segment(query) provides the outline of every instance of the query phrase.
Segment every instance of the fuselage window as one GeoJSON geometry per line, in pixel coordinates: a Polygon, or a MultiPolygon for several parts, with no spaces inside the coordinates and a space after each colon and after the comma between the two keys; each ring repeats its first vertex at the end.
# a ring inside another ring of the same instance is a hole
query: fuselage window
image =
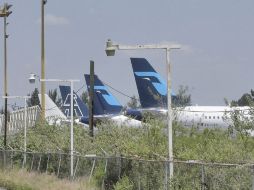
{"type": "Polygon", "coordinates": [[[211,116],[209,116],[209,119],[211,119],[211,116]]]}
{"type": "Polygon", "coordinates": [[[205,119],[207,119],[207,116],[205,116],[205,119]]]}
{"type": "Polygon", "coordinates": [[[213,116],[213,119],[215,119],[215,116],[213,116]]]}
{"type": "Polygon", "coordinates": [[[217,119],[220,119],[219,115],[218,117],[217,115],[217,119]]]}

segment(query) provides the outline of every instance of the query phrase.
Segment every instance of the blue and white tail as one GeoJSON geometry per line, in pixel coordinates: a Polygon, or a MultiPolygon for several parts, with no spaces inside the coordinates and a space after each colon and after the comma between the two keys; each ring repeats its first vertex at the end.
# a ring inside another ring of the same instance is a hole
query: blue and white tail
{"type": "MultiPolygon", "coordinates": [[[[102,82],[98,77],[97,75],[94,75],[94,113],[95,115],[112,114],[116,114],[121,112],[122,108],[122,106],[117,100],[108,90],[108,89],[102,82]]],[[[90,85],[90,76],[89,74],[85,74],[85,78],[87,86],[88,91],[89,91],[90,85]]]]}
{"type": "Polygon", "coordinates": [[[145,58],[130,58],[137,87],[140,99],[141,106],[144,108],[159,107],[166,107],[167,105],[167,88],[166,83],[162,78],[154,69],[150,64],[145,58]]]}
{"type": "MultiPolygon", "coordinates": [[[[78,95],[74,92],[73,93],[73,100],[74,116],[81,117],[88,117],[89,114],[87,106],[84,103],[78,95]]],[[[70,86],[61,86],[60,84],[59,89],[60,87],[60,91],[62,98],[62,104],[63,102],[62,109],[64,114],[68,117],[69,117],[71,113],[70,112],[71,95],[71,91],[70,86]]]]}

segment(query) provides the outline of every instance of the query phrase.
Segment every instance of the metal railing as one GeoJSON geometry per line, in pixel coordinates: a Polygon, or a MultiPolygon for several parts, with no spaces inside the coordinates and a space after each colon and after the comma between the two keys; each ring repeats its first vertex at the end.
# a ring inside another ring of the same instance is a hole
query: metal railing
{"type": "MultiPolygon", "coordinates": [[[[9,118],[7,124],[7,126],[8,134],[12,135],[24,129],[25,112],[23,107],[22,109],[16,110],[12,112],[10,112],[9,118]]],[[[40,107],[38,106],[27,107],[27,128],[29,128],[34,127],[40,115],[40,107]]],[[[1,136],[4,132],[4,115],[0,115],[0,134],[1,136]]]]}
{"type": "MultiPolygon", "coordinates": [[[[172,181],[169,180],[169,161],[165,160],[150,160],[135,158],[130,158],[119,156],[97,156],[92,154],[88,155],[81,155],[75,152],[74,157],[74,172],[73,179],[79,179],[83,177],[94,182],[103,189],[114,189],[114,187],[124,179],[131,189],[145,190],[146,189],[170,189],[171,186],[174,189],[198,189],[202,190],[211,189],[253,189],[254,185],[253,164],[239,164],[217,163],[210,163],[193,160],[194,161],[174,161],[174,177],[172,181]]],[[[60,178],[70,178],[70,154],[59,151],[60,152],[25,152],[17,150],[0,150],[0,168],[4,169],[8,168],[25,169],[31,171],[56,175],[60,178]]]]}

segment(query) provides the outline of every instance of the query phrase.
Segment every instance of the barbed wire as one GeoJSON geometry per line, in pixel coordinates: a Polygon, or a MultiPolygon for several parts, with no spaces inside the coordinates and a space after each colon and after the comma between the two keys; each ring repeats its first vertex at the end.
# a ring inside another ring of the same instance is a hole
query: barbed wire
{"type": "MultiPolygon", "coordinates": [[[[212,166],[225,166],[244,167],[254,167],[254,163],[253,162],[237,163],[212,162],[208,162],[200,160],[179,160],[175,159],[172,161],[168,160],[167,158],[163,159],[147,159],[138,157],[128,156],[101,156],[93,154],[89,154],[83,155],[78,152],[74,152],[73,155],[74,156],[85,158],[96,159],[122,159],[139,161],[148,162],[166,162],[170,163],[171,162],[175,163],[192,164],[212,166]]],[[[60,151],[56,152],[50,151],[46,152],[32,151],[28,151],[13,149],[9,150],[9,149],[6,150],[2,147],[0,147],[0,152],[16,152],[26,154],[43,154],[48,155],[46,154],[62,155],[71,156],[71,154],[69,153],[64,152],[60,151]]]]}

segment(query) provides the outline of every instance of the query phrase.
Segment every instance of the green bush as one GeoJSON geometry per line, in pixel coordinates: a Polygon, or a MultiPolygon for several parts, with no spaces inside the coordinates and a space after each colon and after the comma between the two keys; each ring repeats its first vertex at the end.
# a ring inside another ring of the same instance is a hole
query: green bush
{"type": "MultiPolygon", "coordinates": [[[[131,189],[162,189],[167,185],[165,179],[166,167],[165,162],[160,161],[166,159],[168,155],[166,125],[160,120],[147,118],[143,127],[139,128],[130,128],[126,126],[116,126],[111,123],[103,123],[97,127],[96,134],[94,138],[89,137],[89,131],[81,126],[74,126],[74,146],[76,151],[83,155],[88,154],[95,154],[103,157],[109,155],[115,157],[115,160],[109,159],[106,167],[105,160],[97,160],[95,169],[93,174],[93,178],[98,186],[104,185],[105,189],[121,189],[125,186],[131,189]],[[161,160],[157,162],[150,162],[144,160],[161,160]]],[[[205,162],[246,163],[251,163],[254,159],[254,139],[245,133],[238,132],[233,136],[228,130],[214,129],[207,129],[200,131],[194,126],[190,128],[184,128],[179,124],[174,122],[173,129],[173,146],[175,160],[199,160],[205,162]]],[[[39,123],[33,128],[28,130],[27,137],[27,146],[29,150],[36,152],[58,152],[69,153],[70,145],[70,135],[69,126],[64,125],[60,126],[50,126],[43,123],[39,123]]],[[[210,188],[214,187],[224,189],[231,189],[228,187],[236,187],[240,186],[248,188],[251,186],[250,170],[225,168],[215,167],[205,167],[205,185],[210,188]]],[[[174,178],[171,182],[175,189],[199,189],[201,182],[201,167],[197,165],[185,164],[175,164],[174,171],[174,178]]],[[[23,149],[23,131],[9,139],[8,144],[15,149],[23,149]]],[[[80,160],[79,165],[81,169],[77,171],[77,175],[89,175],[92,165],[92,161],[80,160]]],[[[65,158],[62,162],[60,177],[65,177],[69,170],[68,158],[65,158]]],[[[48,170],[51,173],[56,173],[57,169],[58,157],[51,157],[55,164],[49,165],[48,170]]],[[[46,166],[46,157],[42,159],[41,167],[45,172],[46,166]]],[[[16,155],[15,159],[22,158],[22,155],[16,155]]],[[[248,123],[248,129],[252,127],[248,123]]],[[[240,129],[238,121],[238,129],[240,129]]]]}
{"type": "Polygon", "coordinates": [[[127,176],[124,176],[115,184],[114,189],[117,190],[134,190],[134,185],[129,179],[127,176]]]}

